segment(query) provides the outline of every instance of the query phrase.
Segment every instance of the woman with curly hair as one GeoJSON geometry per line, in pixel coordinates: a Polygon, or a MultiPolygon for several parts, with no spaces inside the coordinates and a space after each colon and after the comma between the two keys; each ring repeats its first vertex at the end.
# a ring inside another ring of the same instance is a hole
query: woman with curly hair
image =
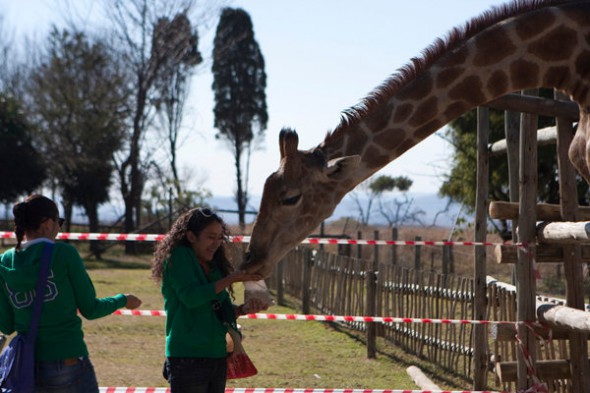
{"type": "Polygon", "coordinates": [[[227,324],[234,324],[239,315],[258,312],[266,308],[260,301],[255,299],[239,306],[232,305],[233,292],[232,283],[262,280],[261,276],[234,270],[226,252],[229,234],[226,224],[216,213],[206,208],[195,208],[181,215],[163,240],[157,244],[152,265],[152,277],[161,287],[166,315],[166,361],[164,365],[164,376],[169,381],[172,393],[188,392],[203,393],[224,393],[226,383],[226,361],[227,353],[226,342],[227,324]]]}

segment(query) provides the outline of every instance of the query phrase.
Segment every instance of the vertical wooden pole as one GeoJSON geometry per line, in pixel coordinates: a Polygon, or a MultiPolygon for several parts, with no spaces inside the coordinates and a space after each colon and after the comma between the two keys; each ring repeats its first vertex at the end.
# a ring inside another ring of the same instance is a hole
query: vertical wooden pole
{"type": "MultiPolygon", "coordinates": [[[[391,263],[394,267],[397,263],[397,246],[393,244],[390,248],[391,252],[391,263]]],[[[391,231],[391,240],[395,240],[394,241],[398,240],[398,228],[394,226],[392,226],[391,231]]]]}
{"type": "Polygon", "coordinates": [[[304,248],[302,253],[303,257],[303,275],[302,279],[303,283],[302,288],[302,310],[303,314],[310,314],[310,296],[311,274],[311,267],[313,262],[312,257],[313,259],[312,249],[304,248]]]}
{"type": "MultiPolygon", "coordinates": [[[[509,198],[511,202],[518,202],[519,198],[519,155],[520,151],[519,146],[520,124],[520,114],[517,112],[505,111],[505,134],[507,146],[507,159],[509,176],[509,198]]],[[[517,240],[517,236],[516,232],[518,223],[516,219],[511,221],[512,239],[515,243],[517,240]]],[[[516,281],[516,266],[512,266],[512,284],[515,285],[516,281]]]]}
{"type": "MultiPolygon", "coordinates": [[[[477,112],[477,170],[475,218],[475,242],[485,242],[487,238],[487,219],[489,184],[489,163],[488,150],[489,128],[489,109],[485,107],[478,107],[477,112]]],[[[486,246],[475,246],[474,251],[474,320],[485,320],[487,303],[486,264],[486,246]]],[[[474,325],[474,377],[473,382],[474,390],[485,390],[487,383],[487,370],[488,360],[487,331],[484,325],[474,325]]]]}
{"type": "MultiPolygon", "coordinates": [[[[538,115],[522,114],[520,135],[519,198],[518,241],[526,247],[518,247],[518,260],[516,268],[517,308],[517,321],[522,322],[536,321],[535,302],[536,286],[533,263],[535,255],[536,235],[536,206],[538,189],[537,166],[537,127],[538,115]]],[[[527,352],[531,359],[532,367],[536,369],[536,343],[531,331],[521,322],[517,329],[517,333],[522,343],[522,347],[517,352],[518,365],[517,370],[517,389],[527,390],[531,385],[531,381],[528,376],[528,368],[523,351],[527,352]]],[[[536,90],[524,92],[530,95],[537,95],[536,90]]]]}
{"type": "MultiPolygon", "coordinates": [[[[376,316],[376,311],[377,297],[376,293],[377,281],[378,257],[378,247],[374,245],[374,255],[372,264],[367,263],[366,280],[366,315],[371,316],[376,316]]],[[[367,358],[372,359],[376,359],[376,345],[377,327],[375,322],[368,322],[366,325],[367,333],[367,358]]],[[[374,231],[375,240],[379,240],[379,231],[374,231]]]]}
{"type": "MultiPolygon", "coordinates": [[[[421,251],[422,247],[420,245],[416,245],[415,248],[415,260],[414,267],[417,271],[421,269],[421,251]]],[[[415,241],[420,241],[422,240],[421,236],[415,236],[415,241]]]]}
{"type": "Polygon", "coordinates": [[[284,287],[284,270],[285,258],[289,258],[286,256],[280,260],[277,266],[276,272],[277,294],[277,304],[281,306],[285,306],[284,287]]]}
{"type": "MultiPolygon", "coordinates": [[[[568,158],[569,146],[573,138],[573,127],[570,121],[557,118],[557,150],[562,218],[565,221],[577,221],[578,205],[576,175],[573,167],[568,158]]],[[[580,245],[563,245],[563,252],[566,259],[564,270],[566,281],[566,299],[568,307],[584,310],[584,292],[580,245]]],[[[590,369],[587,357],[588,348],[587,335],[578,333],[571,333],[569,338],[570,352],[570,364],[572,379],[572,393],[584,393],[584,387],[590,386],[590,369]]],[[[568,99],[561,93],[556,93],[556,99],[568,99]]]]}

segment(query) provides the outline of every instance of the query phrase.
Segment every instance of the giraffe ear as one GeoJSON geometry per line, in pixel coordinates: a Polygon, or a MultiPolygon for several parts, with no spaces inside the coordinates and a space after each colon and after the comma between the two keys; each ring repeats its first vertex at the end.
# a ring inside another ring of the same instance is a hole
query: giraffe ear
{"type": "Polygon", "coordinates": [[[332,180],[336,180],[345,176],[351,171],[356,169],[359,165],[361,159],[360,155],[353,155],[351,156],[347,156],[334,159],[329,161],[326,166],[324,172],[327,177],[332,180]]]}

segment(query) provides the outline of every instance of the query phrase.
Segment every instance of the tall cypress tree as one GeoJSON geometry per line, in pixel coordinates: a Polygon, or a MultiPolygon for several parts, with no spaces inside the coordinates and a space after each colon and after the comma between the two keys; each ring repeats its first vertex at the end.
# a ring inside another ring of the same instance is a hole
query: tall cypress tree
{"type": "Polygon", "coordinates": [[[266,81],[264,58],[254,37],[253,26],[249,15],[242,9],[224,8],[217,28],[214,42],[212,71],[214,78],[213,87],[215,98],[214,114],[215,118],[214,126],[220,131],[215,137],[227,140],[233,152],[236,170],[237,190],[235,195],[239,213],[239,223],[243,227],[245,223],[245,213],[248,200],[247,183],[250,157],[255,136],[262,136],[267,124],[268,118],[265,93],[266,81]]]}

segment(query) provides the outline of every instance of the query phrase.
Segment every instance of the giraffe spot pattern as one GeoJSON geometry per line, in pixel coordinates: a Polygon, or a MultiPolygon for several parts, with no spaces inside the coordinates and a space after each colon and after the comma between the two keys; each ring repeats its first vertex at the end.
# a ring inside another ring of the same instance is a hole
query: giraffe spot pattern
{"type": "Polygon", "coordinates": [[[511,64],[510,69],[511,81],[512,89],[514,90],[525,89],[534,86],[538,86],[539,78],[540,77],[539,72],[540,72],[538,64],[525,60],[517,60],[511,64]]]}
{"type": "Polygon", "coordinates": [[[494,98],[499,96],[503,94],[509,90],[509,78],[503,70],[495,70],[492,74],[488,80],[486,86],[488,91],[494,98]]]}
{"type": "Polygon", "coordinates": [[[505,29],[500,27],[494,27],[475,37],[475,41],[476,53],[473,59],[473,66],[485,66],[499,63],[515,51],[516,47],[509,37],[505,29]],[[498,48],[502,48],[502,50],[498,50],[498,48]]]}
{"type": "Polygon", "coordinates": [[[432,78],[428,75],[422,75],[407,87],[403,89],[398,96],[400,100],[420,100],[431,93],[433,86],[433,82],[432,78]]]}
{"type": "Polygon", "coordinates": [[[349,130],[349,135],[345,149],[346,153],[344,154],[349,155],[360,154],[362,151],[363,145],[364,147],[369,139],[368,136],[364,130],[359,126],[358,126],[353,129],[349,130]]]}
{"type": "Polygon", "coordinates": [[[372,109],[367,115],[365,119],[367,126],[371,129],[375,130],[379,130],[386,127],[390,123],[391,114],[393,111],[393,103],[384,103],[372,109]]]}
{"type": "Polygon", "coordinates": [[[376,146],[371,145],[367,147],[363,159],[369,169],[379,168],[385,166],[390,160],[389,155],[383,154],[382,150],[377,148],[376,146]]]}
{"type": "Polygon", "coordinates": [[[574,63],[575,65],[575,71],[581,79],[587,80],[590,73],[590,51],[584,51],[577,57],[574,63]]]}
{"type": "Polygon", "coordinates": [[[374,143],[384,148],[389,150],[395,148],[399,144],[403,142],[405,133],[403,129],[399,128],[386,128],[375,135],[374,139],[374,143]]]}
{"type": "Polygon", "coordinates": [[[440,121],[441,120],[435,119],[420,127],[415,130],[414,135],[421,140],[427,137],[442,126],[445,124],[440,121]]]}
{"type": "Polygon", "coordinates": [[[577,34],[575,30],[564,26],[560,26],[553,29],[546,34],[530,44],[528,50],[532,55],[544,61],[556,61],[570,57],[578,44],[577,34]]]}
{"type": "Polygon", "coordinates": [[[394,114],[393,121],[396,123],[400,123],[405,121],[411,114],[414,108],[414,105],[410,103],[403,103],[405,104],[398,105],[396,109],[394,114]]]}
{"type": "Polygon", "coordinates": [[[466,111],[468,107],[466,103],[462,101],[457,101],[448,105],[444,112],[443,112],[445,120],[449,121],[447,120],[453,119],[457,117],[466,111]]]}
{"type": "Polygon", "coordinates": [[[451,84],[465,72],[465,69],[462,67],[451,67],[453,68],[443,69],[436,78],[436,87],[440,89],[446,88],[451,84]]]}
{"type": "Polygon", "coordinates": [[[460,83],[459,83],[449,91],[448,97],[452,100],[463,100],[468,103],[474,105],[481,103],[486,101],[485,97],[482,90],[483,90],[482,82],[478,76],[473,75],[466,78],[460,83]]]}
{"type": "Polygon", "coordinates": [[[424,123],[432,118],[437,115],[438,111],[438,99],[435,97],[431,97],[426,99],[418,106],[416,108],[412,117],[408,120],[408,124],[412,126],[417,126],[424,123]]]}
{"type": "Polygon", "coordinates": [[[543,86],[553,86],[559,89],[566,87],[570,83],[571,77],[570,68],[566,66],[557,66],[553,67],[549,67],[546,72],[543,79],[543,86]]]}
{"type": "Polygon", "coordinates": [[[554,24],[556,20],[556,16],[553,13],[547,12],[542,17],[538,17],[536,14],[527,16],[523,16],[522,23],[518,23],[515,27],[516,35],[523,41],[527,41],[533,38],[538,35],[549,27],[554,24]]]}

